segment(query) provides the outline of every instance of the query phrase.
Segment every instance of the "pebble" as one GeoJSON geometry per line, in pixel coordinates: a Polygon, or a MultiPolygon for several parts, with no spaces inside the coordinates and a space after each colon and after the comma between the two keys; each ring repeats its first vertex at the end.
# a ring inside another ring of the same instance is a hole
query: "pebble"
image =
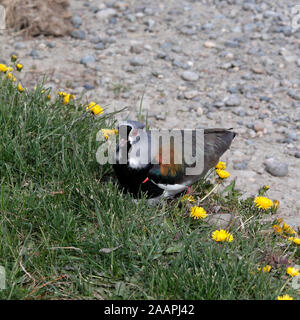
{"type": "Polygon", "coordinates": [[[225,105],[229,107],[235,107],[240,105],[241,103],[240,97],[237,95],[231,95],[227,97],[224,100],[225,105]]]}
{"type": "Polygon", "coordinates": [[[97,19],[101,20],[105,20],[114,16],[118,13],[117,12],[115,9],[111,8],[108,8],[101,10],[96,13],[96,15],[97,19]]]}
{"type": "Polygon", "coordinates": [[[86,38],[86,34],[85,31],[81,30],[72,30],[70,34],[72,38],[83,40],[86,38]]]}
{"type": "Polygon", "coordinates": [[[199,92],[196,90],[190,90],[192,91],[188,91],[184,92],[184,98],[190,100],[194,98],[199,95],[199,92]]]}
{"type": "Polygon", "coordinates": [[[207,221],[209,224],[214,226],[218,229],[224,229],[228,226],[232,219],[232,215],[227,213],[215,213],[217,214],[212,214],[208,216],[207,221]]]}
{"type": "Polygon", "coordinates": [[[23,42],[15,42],[14,47],[16,50],[26,49],[27,48],[27,44],[23,42]]]}
{"type": "Polygon", "coordinates": [[[279,161],[272,158],[269,158],[264,162],[265,166],[265,170],[272,175],[278,177],[283,177],[287,175],[288,175],[288,164],[279,161]]]}
{"type": "Polygon", "coordinates": [[[211,41],[207,41],[205,42],[204,43],[204,47],[209,48],[216,48],[217,47],[216,43],[215,43],[211,41]]]}
{"type": "Polygon", "coordinates": [[[191,71],[186,71],[181,74],[181,78],[186,81],[193,82],[198,80],[199,79],[199,75],[195,72],[191,71]]]}
{"type": "Polygon", "coordinates": [[[146,64],[143,58],[142,58],[138,56],[134,56],[136,57],[132,57],[129,62],[131,66],[144,66],[146,64]]]}
{"type": "Polygon", "coordinates": [[[105,49],[105,45],[101,42],[100,42],[96,44],[95,49],[98,50],[104,50],[105,49]]]}
{"type": "Polygon", "coordinates": [[[34,49],[33,48],[29,55],[33,57],[33,59],[38,59],[38,55],[39,56],[37,51],[34,49]]]}
{"type": "Polygon", "coordinates": [[[95,60],[94,56],[90,55],[89,55],[82,57],[80,60],[80,64],[82,64],[86,65],[90,63],[94,63],[95,61],[95,60]]]}
{"type": "Polygon", "coordinates": [[[75,14],[72,18],[72,23],[74,27],[74,28],[78,29],[82,24],[82,19],[79,15],[75,14]]]}
{"type": "Polygon", "coordinates": [[[300,100],[300,90],[289,90],[288,93],[288,95],[292,98],[296,100],[300,100]]]}

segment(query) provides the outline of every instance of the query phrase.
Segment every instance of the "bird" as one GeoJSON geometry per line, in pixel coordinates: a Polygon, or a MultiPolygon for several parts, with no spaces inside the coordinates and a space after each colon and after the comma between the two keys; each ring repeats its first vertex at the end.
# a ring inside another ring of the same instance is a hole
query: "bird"
{"type": "MultiPolygon", "coordinates": [[[[203,160],[201,171],[193,174],[187,174],[188,169],[192,170],[196,168],[195,154],[201,147],[201,138],[198,142],[196,130],[190,130],[189,136],[185,139],[177,140],[172,138],[165,148],[163,148],[162,142],[155,138],[154,130],[146,130],[144,125],[140,122],[132,120],[120,121],[118,125],[119,139],[115,152],[113,168],[121,188],[132,195],[136,200],[144,196],[148,199],[149,204],[154,205],[160,202],[161,199],[173,198],[184,191],[188,191],[193,184],[203,178],[210,169],[215,167],[219,161],[220,157],[229,149],[236,134],[232,129],[214,128],[203,129],[202,150],[203,160]],[[187,149],[192,151],[191,157],[185,157],[187,149]],[[164,161],[164,157],[170,161],[164,161]]],[[[178,130],[183,138],[187,134],[185,130],[178,130]]]]}

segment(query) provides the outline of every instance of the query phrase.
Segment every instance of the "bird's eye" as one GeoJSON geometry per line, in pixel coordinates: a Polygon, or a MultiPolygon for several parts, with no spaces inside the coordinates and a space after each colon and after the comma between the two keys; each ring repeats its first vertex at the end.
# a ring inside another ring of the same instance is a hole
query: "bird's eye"
{"type": "Polygon", "coordinates": [[[134,137],[138,135],[138,129],[135,129],[131,131],[130,135],[134,137]]]}

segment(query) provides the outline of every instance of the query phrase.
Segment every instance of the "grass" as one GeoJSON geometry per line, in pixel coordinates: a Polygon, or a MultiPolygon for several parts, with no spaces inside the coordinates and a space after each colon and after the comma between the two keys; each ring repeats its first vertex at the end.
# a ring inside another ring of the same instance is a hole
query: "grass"
{"type": "MultiPolygon", "coordinates": [[[[42,90],[42,84],[38,85],[36,90],[28,90],[20,94],[16,89],[16,85],[0,73],[0,265],[6,270],[6,289],[0,291],[0,299],[276,299],[277,295],[289,294],[298,300],[299,295],[291,285],[291,277],[286,274],[286,267],[299,263],[299,249],[284,238],[274,235],[272,229],[273,219],[266,219],[271,213],[266,214],[254,207],[253,199],[241,200],[232,182],[226,189],[207,198],[203,205],[209,214],[218,207],[225,212],[235,212],[236,221],[229,230],[235,238],[231,243],[218,243],[212,239],[211,234],[216,228],[205,221],[197,221],[189,217],[188,204],[181,204],[180,200],[166,201],[159,206],[149,207],[144,200],[136,204],[118,189],[110,165],[98,166],[95,156],[99,144],[96,140],[96,134],[102,128],[108,128],[114,125],[113,115],[95,117],[91,115],[81,118],[85,105],[79,100],[70,100],[70,104],[64,106],[57,94],[42,90]],[[270,273],[257,272],[257,267],[271,264],[273,268],[270,273]],[[52,100],[48,100],[47,94],[52,94],[52,100]]],[[[201,198],[213,187],[209,182],[202,181],[194,188],[201,198]]]]}

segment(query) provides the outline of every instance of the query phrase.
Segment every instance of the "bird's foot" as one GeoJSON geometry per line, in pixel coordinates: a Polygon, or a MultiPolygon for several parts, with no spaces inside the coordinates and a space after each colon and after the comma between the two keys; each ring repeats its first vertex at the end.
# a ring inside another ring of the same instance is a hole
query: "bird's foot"
{"type": "Polygon", "coordinates": [[[190,185],[187,189],[186,194],[187,195],[192,193],[192,189],[190,185]]]}

